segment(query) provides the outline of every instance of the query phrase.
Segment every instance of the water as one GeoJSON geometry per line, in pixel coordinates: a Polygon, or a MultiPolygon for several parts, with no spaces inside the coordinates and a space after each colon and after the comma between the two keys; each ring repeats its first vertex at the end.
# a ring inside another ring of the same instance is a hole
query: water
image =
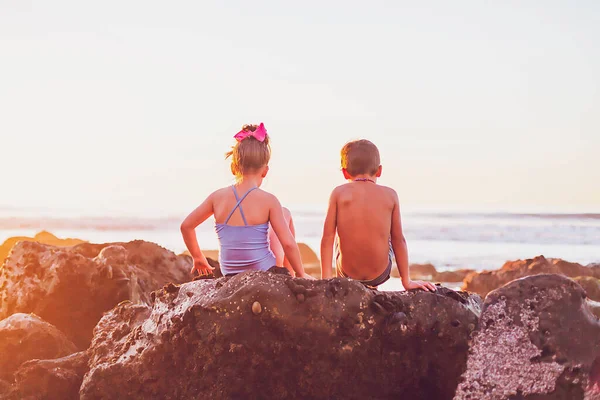
{"type": "MultiPolygon", "coordinates": [[[[600,214],[499,213],[437,212],[408,212],[403,215],[403,225],[409,248],[410,262],[415,263],[431,263],[441,270],[467,268],[479,270],[499,268],[507,260],[530,258],[541,254],[547,257],[561,258],[584,264],[600,261],[600,214]]],[[[9,237],[21,235],[30,236],[41,230],[47,230],[60,237],[73,237],[95,242],[127,241],[141,239],[157,243],[178,253],[185,249],[179,230],[179,224],[182,218],[162,218],[86,217],[50,211],[32,211],[13,209],[0,210],[0,243],[9,237]]],[[[306,243],[318,253],[324,212],[293,211],[298,241],[306,243]]],[[[212,221],[207,221],[197,229],[200,247],[204,249],[216,249],[217,243],[212,221]]]]}

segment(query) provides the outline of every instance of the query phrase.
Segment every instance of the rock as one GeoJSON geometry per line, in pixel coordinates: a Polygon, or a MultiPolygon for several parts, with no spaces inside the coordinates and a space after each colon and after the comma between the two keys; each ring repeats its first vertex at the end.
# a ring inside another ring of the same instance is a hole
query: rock
{"type": "Polygon", "coordinates": [[[154,244],[141,241],[127,243],[91,244],[86,243],[68,248],[63,248],[31,242],[18,242],[0,270],[0,318],[5,318],[14,313],[34,313],[54,325],[63,332],[81,349],[86,349],[91,341],[93,328],[105,312],[124,300],[147,304],[151,302],[150,293],[170,282],[181,283],[190,280],[191,263],[184,257],[178,257],[173,253],[154,244]]]}
{"type": "MultiPolygon", "coordinates": [[[[432,264],[410,264],[409,268],[409,272],[411,279],[415,279],[432,280],[432,277],[436,275],[437,271],[432,264]]],[[[396,278],[400,278],[398,269],[394,266],[392,269],[391,276],[396,278]]]]}
{"type": "Polygon", "coordinates": [[[0,399],[1,399],[5,398],[10,390],[11,388],[11,384],[1,379],[0,380],[0,399]]]}
{"type": "MultiPolygon", "coordinates": [[[[462,282],[466,276],[473,272],[473,270],[467,269],[462,269],[438,272],[432,264],[411,264],[409,267],[409,272],[411,279],[432,281],[439,282],[462,282]]],[[[399,272],[397,268],[393,268],[392,270],[391,277],[400,278],[399,272]]]]}
{"type": "Polygon", "coordinates": [[[596,317],[600,318],[600,302],[598,301],[588,300],[587,303],[591,311],[596,317]]]}
{"type": "Polygon", "coordinates": [[[561,274],[569,277],[588,276],[594,276],[600,278],[600,266],[592,267],[586,267],[579,264],[567,262],[559,259],[547,259],[541,255],[532,259],[510,261],[504,264],[501,269],[494,271],[475,272],[467,276],[463,283],[462,289],[466,291],[474,292],[479,294],[483,297],[493,290],[500,287],[513,280],[529,276],[541,274],[561,274]]]}
{"type": "Polygon", "coordinates": [[[15,384],[11,391],[12,398],[36,398],[70,400],[79,400],[79,392],[83,377],[88,370],[88,358],[86,352],[79,352],[66,357],[54,360],[34,360],[24,363],[15,374],[15,384]]]}
{"type": "Polygon", "coordinates": [[[409,268],[409,273],[412,279],[420,279],[431,280],[437,275],[437,271],[435,267],[431,264],[411,264],[409,268]]]}
{"type": "Polygon", "coordinates": [[[465,278],[465,277],[474,272],[474,270],[468,269],[461,269],[457,270],[447,271],[438,272],[434,277],[434,281],[439,282],[462,282],[465,278]]]}
{"type": "Polygon", "coordinates": [[[398,398],[410,393],[410,399],[451,399],[466,364],[469,336],[476,325],[481,299],[477,296],[442,288],[436,293],[413,291],[396,293],[371,291],[359,283],[346,279],[311,281],[268,272],[249,272],[234,277],[190,282],[172,289],[155,291],[153,306],[123,303],[104,316],[97,326],[90,351],[90,371],[86,374],[80,393],[82,399],[115,398],[190,398],[205,399],[259,398],[398,398]],[[255,302],[260,303],[261,314],[253,312],[255,302]],[[305,302],[297,300],[301,294],[305,302]]]}
{"type": "Polygon", "coordinates": [[[596,301],[600,301],[600,279],[595,278],[587,276],[588,277],[576,277],[572,279],[581,285],[590,299],[596,301]]]}
{"type": "Polygon", "coordinates": [[[60,239],[48,232],[43,231],[32,237],[12,237],[6,240],[0,247],[0,267],[4,262],[14,245],[20,241],[28,241],[42,243],[61,247],[72,246],[85,242],[78,239],[60,239]]]}
{"type": "Polygon", "coordinates": [[[34,359],[52,359],[69,355],[77,351],[76,346],[70,341],[58,329],[34,315],[26,314],[15,314],[8,318],[0,321],[0,378],[12,382],[13,374],[24,362],[34,359]]]}
{"type": "Polygon", "coordinates": [[[584,292],[578,284],[560,275],[537,275],[518,280],[490,293],[485,301],[479,327],[474,336],[466,369],[454,400],[473,399],[489,400],[518,399],[598,399],[600,392],[594,394],[593,386],[600,383],[600,379],[594,375],[595,364],[600,366],[600,322],[591,315],[586,305],[584,292]]]}

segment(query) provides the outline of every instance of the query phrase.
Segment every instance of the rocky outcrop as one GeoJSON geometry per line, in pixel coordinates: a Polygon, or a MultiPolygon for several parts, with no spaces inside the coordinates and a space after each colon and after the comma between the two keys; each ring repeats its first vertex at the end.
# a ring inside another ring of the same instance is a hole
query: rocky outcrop
{"type": "MultiPolygon", "coordinates": [[[[462,282],[466,276],[474,271],[470,269],[461,269],[449,271],[439,271],[431,264],[411,264],[409,267],[409,274],[412,279],[424,280],[436,282],[444,282],[449,283],[458,282],[462,282]]],[[[399,272],[397,268],[393,268],[391,276],[396,278],[400,278],[399,272]]]]}
{"type": "Polygon", "coordinates": [[[0,320],[16,313],[34,313],[54,325],[64,333],[82,350],[88,347],[92,337],[93,328],[105,312],[124,300],[145,304],[150,303],[150,293],[170,282],[181,283],[190,280],[191,265],[187,258],[177,256],[173,253],[154,244],[141,241],[97,245],[86,243],[67,248],[58,247],[31,242],[18,242],[0,270],[0,320]]]}
{"type": "Polygon", "coordinates": [[[52,359],[61,357],[77,352],[75,345],[62,334],[58,329],[34,315],[24,314],[15,314],[8,318],[0,321],[0,379],[12,382],[13,374],[25,361],[36,359],[52,359]]]}
{"type": "Polygon", "coordinates": [[[541,255],[532,259],[510,261],[504,264],[501,269],[493,271],[474,272],[466,277],[463,283],[462,289],[466,291],[474,292],[484,296],[491,291],[500,287],[514,280],[529,276],[541,274],[557,274],[569,277],[590,276],[600,278],[600,266],[588,266],[588,267],[558,259],[547,259],[541,255]]]}
{"type": "Polygon", "coordinates": [[[0,266],[1,266],[15,244],[21,241],[30,241],[62,247],[68,247],[83,243],[84,241],[77,239],[60,239],[48,232],[42,231],[37,234],[33,237],[12,237],[4,241],[0,246],[0,266]]]}
{"type": "Polygon", "coordinates": [[[595,278],[587,276],[588,277],[577,277],[572,279],[581,285],[590,299],[596,301],[600,301],[600,279],[595,278]]]}
{"type": "Polygon", "coordinates": [[[83,379],[84,374],[88,371],[88,358],[86,352],[79,352],[66,357],[54,360],[33,360],[25,363],[19,368],[15,374],[15,383],[8,391],[8,398],[17,399],[33,398],[71,400],[78,400],[80,387],[83,379]]]}
{"type": "Polygon", "coordinates": [[[522,399],[562,399],[583,400],[600,399],[600,347],[600,322],[591,315],[586,305],[584,292],[581,287],[571,280],[559,275],[539,275],[518,280],[490,293],[485,301],[479,327],[475,334],[469,354],[468,365],[454,400],[473,399],[485,400],[522,399]]]}
{"type": "Polygon", "coordinates": [[[229,399],[234,398],[309,398],[318,399],[341,398],[397,398],[409,395],[411,399],[451,399],[466,364],[469,336],[477,325],[480,300],[478,296],[441,288],[435,293],[416,291],[398,293],[370,291],[360,284],[346,279],[311,281],[268,272],[250,272],[230,278],[194,281],[180,286],[170,285],[155,293],[152,306],[123,303],[107,314],[99,323],[89,352],[91,369],[85,377],[80,393],[82,399],[159,398],[229,399]]]}

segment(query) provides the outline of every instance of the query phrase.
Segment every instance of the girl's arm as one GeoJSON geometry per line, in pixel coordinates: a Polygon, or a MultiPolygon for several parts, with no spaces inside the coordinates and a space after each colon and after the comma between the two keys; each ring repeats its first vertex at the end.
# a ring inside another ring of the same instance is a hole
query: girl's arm
{"type": "Polygon", "coordinates": [[[321,243],[321,265],[322,279],[327,279],[331,278],[333,269],[332,265],[333,257],[333,247],[335,239],[337,223],[337,204],[336,191],[334,190],[330,197],[328,210],[324,225],[321,243]]]}
{"type": "MultiPolygon", "coordinates": [[[[284,216],[288,216],[289,218],[289,228],[295,242],[296,234],[295,227],[294,225],[293,218],[290,211],[284,208],[284,216]]],[[[295,273],[288,258],[284,256],[283,266],[291,272],[289,273],[295,273]]]]}
{"type": "Polygon", "coordinates": [[[275,196],[272,196],[273,200],[269,212],[270,223],[282,246],[286,257],[289,261],[297,277],[306,278],[313,278],[306,274],[303,267],[299,250],[294,238],[284,217],[282,206],[275,196]]]}
{"type": "Polygon", "coordinates": [[[411,281],[409,274],[409,269],[408,252],[405,238],[403,234],[402,226],[401,222],[399,201],[396,192],[394,192],[395,199],[394,208],[392,214],[391,241],[397,264],[398,269],[401,277],[403,286],[406,290],[415,289],[421,289],[427,291],[435,291],[436,289],[433,283],[421,281],[411,281]]]}
{"type": "Polygon", "coordinates": [[[211,194],[203,203],[188,215],[182,223],[180,228],[185,244],[193,259],[194,263],[191,272],[193,275],[194,270],[198,270],[199,275],[210,275],[214,269],[209,265],[198,244],[195,228],[209,218],[213,213],[213,194],[211,194]]]}

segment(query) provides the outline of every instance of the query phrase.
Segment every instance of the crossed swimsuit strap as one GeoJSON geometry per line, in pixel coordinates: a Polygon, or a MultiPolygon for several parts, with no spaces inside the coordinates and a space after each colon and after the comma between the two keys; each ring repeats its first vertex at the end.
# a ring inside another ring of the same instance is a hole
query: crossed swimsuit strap
{"type": "Polygon", "coordinates": [[[224,224],[228,224],[229,221],[235,211],[239,208],[243,221],[246,227],[248,224],[243,211],[241,204],[246,197],[253,191],[259,188],[255,187],[248,190],[240,199],[236,190],[235,186],[232,186],[233,191],[237,201],[236,205],[229,214],[224,224]]]}

